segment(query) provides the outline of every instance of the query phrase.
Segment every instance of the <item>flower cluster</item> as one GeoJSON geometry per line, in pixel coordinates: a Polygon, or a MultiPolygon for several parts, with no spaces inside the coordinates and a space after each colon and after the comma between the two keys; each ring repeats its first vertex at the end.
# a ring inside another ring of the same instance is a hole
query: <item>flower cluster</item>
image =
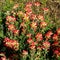
{"type": "Polygon", "coordinates": [[[12,40],[7,37],[3,39],[5,40],[3,41],[4,45],[5,46],[12,49],[17,51],[19,48],[19,44],[16,40],[12,40]]]}
{"type": "MultiPolygon", "coordinates": [[[[43,7],[43,4],[41,2],[36,1],[32,2],[27,2],[24,6],[23,10],[19,10],[18,7],[19,9],[19,4],[15,4],[12,9],[12,11],[10,11],[11,13],[10,12],[8,16],[7,12],[6,15],[5,22],[2,24],[5,25],[4,28],[5,29],[4,32],[3,46],[6,47],[6,51],[7,50],[11,49],[10,50],[15,52],[10,52],[11,54],[8,53],[8,55],[9,55],[7,59],[10,60],[16,60],[14,59],[19,60],[19,59],[22,60],[28,60],[26,59],[33,60],[49,60],[51,59],[47,56],[52,56],[56,58],[56,60],[59,56],[60,58],[60,45],[59,47],[60,41],[59,42],[60,36],[60,28],[58,28],[55,30],[53,30],[52,26],[55,27],[54,25],[49,22],[51,22],[49,18],[50,18],[49,15],[49,9],[47,7],[43,7]],[[53,52],[52,55],[49,55],[50,52],[53,52]]],[[[6,56],[5,55],[0,58],[0,59],[4,60],[4,59],[6,60],[6,56]]]]}

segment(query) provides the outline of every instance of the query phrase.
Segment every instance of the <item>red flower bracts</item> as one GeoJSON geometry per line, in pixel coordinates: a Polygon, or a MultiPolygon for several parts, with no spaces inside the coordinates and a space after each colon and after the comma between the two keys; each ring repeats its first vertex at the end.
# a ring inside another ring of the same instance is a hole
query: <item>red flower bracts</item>
{"type": "Polygon", "coordinates": [[[32,37],[31,39],[30,37],[27,41],[28,44],[31,44],[33,41],[32,37]]]}
{"type": "Polygon", "coordinates": [[[60,32],[60,28],[57,29],[57,33],[59,36],[60,32]]]}
{"type": "Polygon", "coordinates": [[[15,26],[13,24],[9,24],[8,26],[8,30],[11,31],[15,30],[15,26]]]}
{"type": "Polygon", "coordinates": [[[45,35],[47,40],[48,39],[49,39],[53,33],[51,32],[53,31],[48,31],[45,35]]]}
{"type": "Polygon", "coordinates": [[[58,35],[56,34],[54,34],[52,38],[54,39],[52,40],[58,40],[58,35]]]}
{"type": "Polygon", "coordinates": [[[5,40],[3,41],[4,45],[5,46],[12,49],[16,51],[19,49],[19,44],[16,40],[12,40],[7,37],[3,39],[5,40]]]}
{"type": "Polygon", "coordinates": [[[15,22],[16,20],[16,18],[12,16],[7,16],[6,19],[6,21],[11,22],[15,22]]]}
{"type": "Polygon", "coordinates": [[[43,21],[43,22],[40,23],[40,27],[43,28],[47,26],[47,23],[43,21]]]}
{"type": "Polygon", "coordinates": [[[39,20],[44,21],[44,16],[39,14],[37,17],[39,20]]]}
{"type": "Polygon", "coordinates": [[[36,36],[35,36],[37,41],[39,41],[43,40],[43,37],[41,33],[37,33],[36,36]]]}
{"type": "Polygon", "coordinates": [[[46,41],[44,41],[43,44],[44,48],[49,49],[50,47],[50,42],[46,41]]]}
{"type": "Polygon", "coordinates": [[[38,2],[38,1],[33,4],[38,7],[41,5],[40,2],[38,2]]]}
{"type": "Polygon", "coordinates": [[[28,55],[28,51],[24,50],[23,50],[22,54],[24,55],[28,55]]]}

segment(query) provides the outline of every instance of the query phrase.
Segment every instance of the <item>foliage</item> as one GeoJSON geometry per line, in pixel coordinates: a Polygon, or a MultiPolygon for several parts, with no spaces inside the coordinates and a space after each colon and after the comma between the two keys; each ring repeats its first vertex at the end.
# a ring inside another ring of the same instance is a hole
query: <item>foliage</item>
{"type": "Polygon", "coordinates": [[[0,4],[1,9],[0,12],[0,59],[11,60],[59,60],[60,58],[60,45],[59,47],[60,41],[60,28],[52,21],[53,19],[56,23],[56,17],[53,15],[52,14],[53,17],[51,21],[51,15],[50,10],[51,9],[47,8],[46,3],[49,1],[45,0],[36,0],[38,1],[34,0],[2,0],[0,4]]]}

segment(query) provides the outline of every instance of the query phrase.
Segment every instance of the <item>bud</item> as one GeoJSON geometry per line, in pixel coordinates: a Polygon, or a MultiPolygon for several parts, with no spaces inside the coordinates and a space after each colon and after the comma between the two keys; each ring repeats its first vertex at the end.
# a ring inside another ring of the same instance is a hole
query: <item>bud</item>
{"type": "Polygon", "coordinates": [[[11,22],[15,22],[16,20],[16,18],[12,16],[7,16],[6,19],[6,21],[11,22]]]}
{"type": "Polygon", "coordinates": [[[26,5],[26,7],[31,7],[32,5],[32,3],[31,2],[27,2],[26,5]]]}
{"type": "Polygon", "coordinates": [[[43,45],[46,49],[49,49],[50,45],[51,44],[47,41],[45,41],[44,40],[43,45]]]}
{"type": "Polygon", "coordinates": [[[48,31],[45,35],[47,39],[49,39],[53,33],[51,32],[53,31],[48,31]]]}
{"type": "Polygon", "coordinates": [[[23,19],[25,22],[28,21],[29,21],[29,17],[25,12],[23,19]]]}
{"type": "Polygon", "coordinates": [[[47,8],[43,8],[44,11],[49,11],[49,9],[47,8]]]}
{"type": "Polygon", "coordinates": [[[40,2],[35,2],[34,5],[38,7],[41,5],[40,2]]]}
{"type": "Polygon", "coordinates": [[[15,30],[15,26],[13,24],[9,24],[11,25],[8,25],[8,30],[12,31],[15,30]]]}
{"type": "Polygon", "coordinates": [[[26,27],[26,25],[23,21],[20,25],[20,27],[26,27]]]}
{"type": "Polygon", "coordinates": [[[31,13],[32,13],[32,9],[29,7],[25,7],[25,11],[31,13]]]}
{"type": "Polygon", "coordinates": [[[25,14],[21,11],[18,11],[17,15],[23,17],[24,15],[25,14]]]}
{"type": "Polygon", "coordinates": [[[37,27],[37,22],[32,22],[30,25],[33,30],[36,31],[37,27]]]}
{"type": "Polygon", "coordinates": [[[24,55],[28,55],[28,51],[24,50],[23,50],[22,54],[24,55]]]}
{"type": "Polygon", "coordinates": [[[30,33],[26,35],[27,37],[31,38],[32,34],[30,33]]]}
{"type": "Polygon", "coordinates": [[[45,22],[41,22],[40,25],[41,28],[43,28],[47,26],[47,23],[45,22]]]}
{"type": "Polygon", "coordinates": [[[33,42],[32,38],[29,38],[27,41],[28,44],[31,44],[33,42]]]}
{"type": "Polygon", "coordinates": [[[44,21],[44,16],[39,14],[37,17],[39,20],[44,21]]]}
{"type": "Polygon", "coordinates": [[[58,35],[56,34],[54,34],[52,38],[54,39],[52,40],[58,40],[58,35]]]}
{"type": "Polygon", "coordinates": [[[19,30],[13,30],[13,34],[15,35],[19,35],[19,30]]]}
{"type": "Polygon", "coordinates": [[[36,15],[35,14],[31,14],[30,18],[31,20],[35,20],[36,19],[36,15]]]}
{"type": "Polygon", "coordinates": [[[31,45],[28,47],[32,50],[35,49],[36,46],[35,45],[31,45]]]}
{"type": "Polygon", "coordinates": [[[30,45],[33,46],[31,45],[36,45],[36,42],[33,41],[30,45]]]}
{"type": "Polygon", "coordinates": [[[43,37],[41,33],[37,33],[35,37],[36,37],[37,41],[39,41],[43,40],[43,37]]]}

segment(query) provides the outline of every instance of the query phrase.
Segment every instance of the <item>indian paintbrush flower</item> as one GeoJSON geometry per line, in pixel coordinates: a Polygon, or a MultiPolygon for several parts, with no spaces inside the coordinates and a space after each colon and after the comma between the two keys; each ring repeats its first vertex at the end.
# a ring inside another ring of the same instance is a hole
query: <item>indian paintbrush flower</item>
{"type": "Polygon", "coordinates": [[[17,51],[19,49],[19,45],[18,41],[10,39],[7,37],[3,39],[5,40],[3,42],[5,47],[6,45],[7,48],[11,48],[13,50],[17,51]]]}
{"type": "Polygon", "coordinates": [[[37,14],[37,18],[41,21],[44,21],[44,16],[40,14],[38,16],[37,14]]]}
{"type": "Polygon", "coordinates": [[[15,28],[14,24],[9,24],[8,26],[8,30],[12,31],[16,29],[15,28]]]}
{"type": "Polygon", "coordinates": [[[43,37],[41,33],[37,33],[36,36],[35,36],[37,41],[42,41],[43,39],[43,37]]]}
{"type": "Polygon", "coordinates": [[[7,16],[6,18],[6,22],[7,20],[10,24],[10,22],[15,22],[16,20],[16,18],[12,16],[7,16]]]}
{"type": "Polygon", "coordinates": [[[53,31],[48,31],[45,35],[46,39],[49,39],[53,33],[51,32],[53,31]]]}
{"type": "Polygon", "coordinates": [[[43,45],[45,49],[49,49],[50,47],[50,42],[46,41],[45,42],[44,40],[43,45]]]}
{"type": "Polygon", "coordinates": [[[58,35],[56,34],[54,34],[52,38],[54,39],[52,40],[58,40],[58,35]]]}
{"type": "Polygon", "coordinates": [[[34,5],[38,7],[41,5],[40,2],[36,1],[38,2],[34,2],[34,5]]]}
{"type": "Polygon", "coordinates": [[[45,28],[47,26],[47,22],[44,22],[44,21],[40,23],[40,27],[43,28],[45,28]]]}

